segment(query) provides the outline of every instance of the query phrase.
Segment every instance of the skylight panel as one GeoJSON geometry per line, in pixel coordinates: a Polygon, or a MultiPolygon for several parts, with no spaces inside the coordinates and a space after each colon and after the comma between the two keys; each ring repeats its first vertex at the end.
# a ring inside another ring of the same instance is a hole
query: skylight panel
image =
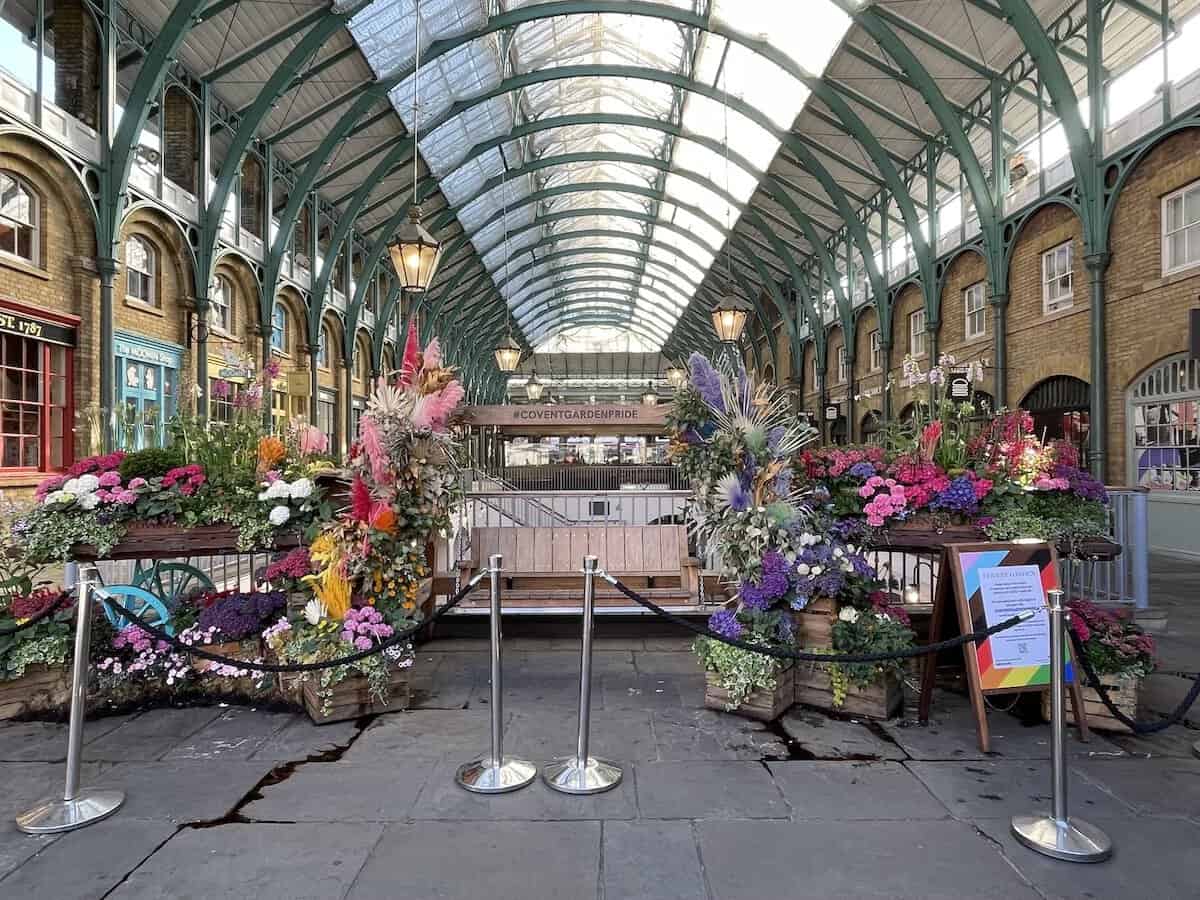
{"type": "MultiPolygon", "coordinates": [[[[422,156],[433,171],[440,177],[460,162],[474,146],[487,140],[505,135],[511,130],[513,125],[511,108],[507,97],[496,97],[470,108],[434,130],[420,137],[418,146],[422,156]]],[[[519,152],[515,143],[506,144],[505,152],[511,165],[520,160],[519,152]]]]}
{"type": "MultiPolygon", "coordinates": [[[[384,77],[399,68],[411,65],[414,59],[416,18],[414,0],[376,0],[350,20],[348,27],[377,76],[384,77]]],[[[421,47],[427,47],[432,41],[476,30],[486,22],[486,13],[482,4],[456,2],[452,0],[436,3],[425,0],[421,7],[421,47]]]]}
{"type": "MultiPolygon", "coordinates": [[[[444,54],[422,63],[419,87],[420,119],[422,131],[426,130],[457,101],[477,96],[501,83],[499,51],[493,35],[455,48],[444,54]]],[[[414,119],[414,98],[417,85],[416,72],[389,92],[389,98],[407,128],[411,131],[414,119]]]]}
{"type": "Polygon", "coordinates": [[[511,177],[502,185],[497,185],[482,196],[472,201],[458,211],[459,222],[467,232],[472,233],[487,219],[494,213],[501,210],[504,203],[510,208],[530,193],[529,175],[511,177]]]}

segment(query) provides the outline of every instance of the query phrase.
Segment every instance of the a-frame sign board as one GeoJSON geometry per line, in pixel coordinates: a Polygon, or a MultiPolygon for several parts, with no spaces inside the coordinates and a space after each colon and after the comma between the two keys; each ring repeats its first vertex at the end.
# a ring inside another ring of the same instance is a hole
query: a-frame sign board
{"type": "MultiPolygon", "coordinates": [[[[989,627],[1031,608],[1040,610],[1037,616],[980,642],[963,645],[969,695],[975,715],[980,749],[990,753],[990,736],[986,718],[985,695],[1044,690],[1050,686],[1049,643],[1049,617],[1046,608],[1046,591],[1058,587],[1058,563],[1055,549],[1047,543],[949,543],[944,549],[930,623],[930,642],[989,627]]],[[[937,659],[927,659],[922,678],[919,711],[920,722],[927,723],[936,676],[937,659]]],[[[1080,687],[1072,674],[1069,643],[1066,649],[1068,662],[1067,675],[1081,740],[1087,740],[1088,733],[1080,687]]]]}

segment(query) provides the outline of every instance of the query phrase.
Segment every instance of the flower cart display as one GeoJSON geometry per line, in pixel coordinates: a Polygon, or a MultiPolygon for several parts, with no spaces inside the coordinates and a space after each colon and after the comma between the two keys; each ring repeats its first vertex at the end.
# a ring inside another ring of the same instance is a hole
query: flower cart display
{"type": "MultiPolygon", "coordinates": [[[[1074,632],[1092,669],[1099,678],[1109,697],[1125,716],[1136,720],[1143,679],[1156,669],[1155,645],[1152,637],[1135,624],[1084,600],[1072,600],[1067,603],[1070,613],[1069,626],[1074,632]]],[[[1100,730],[1128,733],[1132,730],[1113,716],[1101,700],[1097,691],[1084,680],[1081,684],[1083,704],[1088,726],[1100,730]]],[[[1050,721],[1050,693],[1048,689],[1042,693],[1042,713],[1045,721],[1050,721]]],[[[1066,691],[1067,710],[1074,714],[1072,692],[1066,691]]],[[[1080,673],[1081,667],[1076,666],[1075,671],[1080,673]]]]}
{"type": "MultiPolygon", "coordinates": [[[[669,420],[673,431],[671,455],[691,479],[697,496],[688,513],[699,536],[721,556],[723,578],[737,590],[729,606],[710,617],[709,629],[723,636],[773,648],[840,650],[836,618],[843,608],[867,616],[890,614],[878,596],[876,575],[849,531],[824,510],[823,497],[801,489],[793,466],[803,446],[815,438],[815,431],[792,417],[786,399],[767,386],[755,386],[745,372],[719,372],[699,353],[689,359],[690,382],[679,392],[669,420]]],[[[758,718],[774,719],[796,699],[836,708],[845,695],[832,687],[842,673],[833,665],[796,664],[702,637],[694,647],[707,673],[706,705],[758,718]],[[816,696],[823,684],[825,697],[816,696]]],[[[854,637],[856,651],[873,642],[896,636],[882,627],[854,637]]],[[[861,666],[848,676],[865,684],[889,678],[882,666],[871,672],[861,666]]],[[[875,711],[885,717],[894,709],[881,700],[875,711]]],[[[889,702],[896,692],[885,689],[883,698],[889,702]]]]}
{"type": "Polygon", "coordinates": [[[70,694],[69,663],[72,657],[73,643],[74,600],[62,590],[46,587],[31,590],[27,587],[0,596],[0,630],[7,631],[36,619],[37,623],[11,634],[0,635],[0,720],[61,708],[68,701],[70,694]]]}
{"type": "MultiPolygon", "coordinates": [[[[268,647],[283,662],[309,663],[329,660],[370,648],[421,621],[432,578],[424,548],[433,535],[449,533],[451,508],[459,489],[454,444],[447,425],[465,393],[451,368],[444,366],[436,339],[421,352],[410,330],[400,375],[393,381],[381,378],[359,423],[359,438],[350,451],[351,482],[348,507],[323,523],[308,548],[310,573],[300,579],[314,593],[302,616],[279,622],[268,634],[268,647]]],[[[298,690],[311,718],[321,724],[406,705],[409,670],[414,659],[410,645],[392,647],[353,663],[285,680],[285,690],[298,690]]]]}

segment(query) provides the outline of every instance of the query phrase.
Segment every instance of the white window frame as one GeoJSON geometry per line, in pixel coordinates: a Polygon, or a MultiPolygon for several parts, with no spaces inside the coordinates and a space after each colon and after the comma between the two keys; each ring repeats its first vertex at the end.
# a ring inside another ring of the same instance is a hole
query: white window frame
{"type": "Polygon", "coordinates": [[[160,305],[157,288],[157,250],[148,240],[138,235],[132,235],[125,240],[126,298],[138,303],[156,308],[160,305]],[[144,268],[140,268],[131,261],[130,247],[137,245],[143,248],[146,263],[144,268]],[[136,274],[144,283],[146,296],[141,296],[131,289],[130,278],[136,274]]]}
{"type": "Polygon", "coordinates": [[[0,246],[0,255],[37,265],[40,263],[40,205],[38,196],[25,181],[10,171],[0,171],[0,179],[8,178],[14,185],[29,201],[28,221],[0,213],[0,219],[12,228],[14,236],[12,251],[0,246]],[[22,228],[29,229],[31,233],[30,246],[31,252],[28,258],[17,251],[20,245],[19,233],[22,228]]]}
{"type": "Polygon", "coordinates": [[[330,369],[329,354],[329,347],[332,337],[330,328],[327,322],[322,322],[319,332],[317,355],[317,364],[319,369],[327,371],[330,369]]]}
{"type": "Polygon", "coordinates": [[[288,354],[290,345],[289,334],[291,325],[290,320],[290,313],[287,307],[281,303],[277,303],[272,312],[270,340],[270,347],[273,352],[284,354],[288,354]],[[277,313],[281,315],[281,321],[277,323],[276,318],[277,313]],[[277,344],[275,336],[278,332],[280,341],[277,344]]]}
{"type": "Polygon", "coordinates": [[[910,355],[914,358],[920,358],[926,356],[926,312],[923,308],[915,311],[909,315],[910,355]]]}
{"type": "Polygon", "coordinates": [[[870,332],[869,336],[870,358],[870,372],[878,372],[882,370],[882,346],[880,330],[877,329],[870,332]]]}
{"type": "Polygon", "coordinates": [[[1187,205],[1186,198],[1188,194],[1196,193],[1200,194],[1200,181],[1195,181],[1163,197],[1161,203],[1161,248],[1162,272],[1164,276],[1200,266],[1200,219],[1191,223],[1184,221],[1177,229],[1169,226],[1168,210],[1172,202],[1179,201],[1185,216],[1187,205]],[[1194,258],[1179,262],[1172,259],[1170,251],[1172,235],[1184,234],[1185,257],[1189,246],[1195,246],[1194,258]]]}
{"type": "Polygon", "coordinates": [[[819,363],[817,355],[814,350],[813,363],[813,376],[814,386],[819,385],[821,378],[820,379],[819,363]]]}
{"type": "Polygon", "coordinates": [[[966,288],[963,295],[964,299],[964,337],[969,340],[981,338],[986,335],[986,307],[984,291],[985,284],[981,281],[966,288]],[[972,327],[977,322],[978,327],[972,327]]]}
{"type": "Polygon", "coordinates": [[[847,382],[848,357],[845,346],[838,347],[837,362],[837,380],[839,384],[843,384],[847,382]]]}
{"type": "Polygon", "coordinates": [[[233,288],[232,284],[225,276],[217,275],[210,290],[209,305],[210,310],[209,321],[211,327],[224,334],[232,334],[234,329],[233,288]],[[219,297],[223,298],[220,302],[215,298],[219,297]]]}
{"type": "Polygon", "coordinates": [[[1074,298],[1073,269],[1074,258],[1073,241],[1068,240],[1042,252],[1041,259],[1043,309],[1043,315],[1050,315],[1072,308],[1074,298]],[[1065,270],[1063,266],[1062,256],[1065,256],[1065,270]]]}

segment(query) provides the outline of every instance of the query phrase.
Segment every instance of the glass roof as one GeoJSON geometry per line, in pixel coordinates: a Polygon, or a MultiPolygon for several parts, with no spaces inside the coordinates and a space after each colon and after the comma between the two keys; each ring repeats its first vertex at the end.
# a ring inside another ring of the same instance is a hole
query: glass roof
{"type": "MultiPolygon", "coordinates": [[[[663,18],[611,13],[577,13],[534,20],[478,37],[422,63],[419,82],[412,75],[390,91],[390,100],[408,128],[417,127],[420,152],[528,338],[558,352],[657,351],[702,282],[780,145],[774,134],[725,102],[651,78],[577,71],[581,66],[630,67],[682,77],[748,105],[776,129],[790,130],[809,93],[803,84],[774,63],[737,43],[663,18]],[[521,89],[494,94],[506,78],[573,67],[567,77],[537,80],[521,89]],[[507,136],[516,127],[527,133],[499,146],[479,146],[507,136]],[[583,315],[588,324],[570,324],[583,315]]],[[[487,10],[536,6],[536,0],[422,0],[418,16],[414,0],[376,0],[352,19],[349,28],[379,77],[413,64],[418,29],[423,54],[432,42],[476,32],[486,25],[487,10]]],[[[711,22],[772,45],[814,75],[820,75],[851,23],[831,0],[782,5],[774,0],[711,0],[711,22]]],[[[694,0],[670,0],[669,5],[691,12],[694,0]]]]}

